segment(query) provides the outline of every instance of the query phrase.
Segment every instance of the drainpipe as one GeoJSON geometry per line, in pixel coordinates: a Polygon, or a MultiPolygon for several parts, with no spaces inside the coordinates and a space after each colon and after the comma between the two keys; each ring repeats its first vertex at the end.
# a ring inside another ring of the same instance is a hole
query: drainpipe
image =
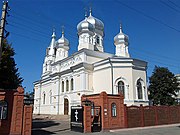
{"type": "Polygon", "coordinates": [[[111,77],[112,89],[112,94],[114,94],[113,81],[113,71],[112,60],[111,62],[110,57],[109,59],[108,57],[111,68],[111,77]]]}

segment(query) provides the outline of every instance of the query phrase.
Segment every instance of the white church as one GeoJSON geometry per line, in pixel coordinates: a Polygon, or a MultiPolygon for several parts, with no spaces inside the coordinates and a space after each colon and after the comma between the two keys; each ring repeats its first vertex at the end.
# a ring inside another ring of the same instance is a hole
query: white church
{"type": "Polygon", "coordinates": [[[81,97],[83,94],[87,95],[100,93],[105,90],[107,94],[117,94],[120,92],[122,92],[124,96],[124,103],[128,105],[148,105],[147,84],[146,79],[147,81],[146,69],[147,71],[147,62],[140,60],[131,58],[128,49],[129,39],[127,35],[123,33],[121,25],[120,30],[118,34],[114,37],[115,53],[116,54],[112,54],[104,52],[104,47],[103,43],[104,35],[104,25],[102,21],[94,17],[90,10],[89,16],[85,15],[85,19],[80,22],[77,26],[78,38],[79,39],[77,51],[71,55],[68,54],[70,46],[69,42],[64,35],[64,31],[62,31],[62,36],[60,39],[56,39],[55,31],[53,31],[52,38],[51,42],[49,46],[46,50],[46,54],[43,65],[43,69],[42,74],[40,80],[34,82],[35,97],[34,98],[34,114],[62,114],[66,115],[70,114],[70,110],[71,106],[81,105],[81,97]]]}

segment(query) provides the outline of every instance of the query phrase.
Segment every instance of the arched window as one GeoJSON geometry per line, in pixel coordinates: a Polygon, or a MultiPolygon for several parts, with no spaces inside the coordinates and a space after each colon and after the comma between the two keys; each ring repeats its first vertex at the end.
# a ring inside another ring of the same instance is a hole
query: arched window
{"type": "Polygon", "coordinates": [[[54,48],[54,55],[56,55],[57,49],[58,48],[54,48]]]}
{"type": "Polygon", "coordinates": [[[113,102],[111,106],[112,110],[112,117],[116,117],[117,115],[116,104],[114,103],[113,102]]]}
{"type": "Polygon", "coordinates": [[[140,80],[138,80],[137,83],[137,89],[138,99],[143,99],[142,92],[142,85],[140,80]]]}
{"type": "Polygon", "coordinates": [[[7,110],[8,110],[7,106],[7,102],[3,100],[1,100],[0,103],[0,119],[6,119],[7,117],[7,110]]]}
{"type": "Polygon", "coordinates": [[[100,38],[97,36],[96,40],[97,44],[100,44],[100,38]]]}
{"type": "Polygon", "coordinates": [[[120,91],[123,95],[123,97],[125,93],[125,89],[124,82],[123,81],[119,81],[118,84],[118,94],[120,91]]]}
{"type": "Polygon", "coordinates": [[[62,81],[62,92],[64,92],[64,81],[62,81]]]}
{"type": "Polygon", "coordinates": [[[43,94],[43,104],[45,104],[46,96],[45,91],[43,94]]]}
{"type": "Polygon", "coordinates": [[[52,104],[52,91],[50,91],[49,96],[49,103],[52,104]]]}
{"type": "Polygon", "coordinates": [[[87,43],[87,36],[85,34],[83,37],[84,43],[87,43]]]}
{"type": "Polygon", "coordinates": [[[69,82],[70,81],[66,80],[66,91],[69,91],[69,82]]]}
{"type": "Polygon", "coordinates": [[[45,65],[45,71],[47,71],[47,62],[45,65]]]}
{"type": "Polygon", "coordinates": [[[50,54],[49,53],[49,49],[51,48],[47,48],[46,51],[46,55],[50,54]]]}
{"type": "Polygon", "coordinates": [[[71,90],[75,89],[74,88],[73,84],[74,82],[73,77],[71,80],[71,90]]]}

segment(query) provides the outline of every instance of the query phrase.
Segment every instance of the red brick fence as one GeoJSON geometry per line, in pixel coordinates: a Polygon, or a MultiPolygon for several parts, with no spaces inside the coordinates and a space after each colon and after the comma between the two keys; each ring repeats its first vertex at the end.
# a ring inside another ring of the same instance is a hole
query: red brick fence
{"type": "Polygon", "coordinates": [[[180,123],[180,106],[141,106],[126,106],[125,104],[124,109],[125,123],[125,127],[131,128],[132,127],[138,127],[151,126],[158,125],[169,124],[180,123]]]}
{"type": "Polygon", "coordinates": [[[0,117],[0,135],[31,135],[32,119],[32,106],[26,105],[24,105],[24,89],[20,87],[19,86],[17,90],[4,90],[0,89],[0,117]],[[2,106],[2,103],[7,103],[7,105],[6,106],[2,106]]]}

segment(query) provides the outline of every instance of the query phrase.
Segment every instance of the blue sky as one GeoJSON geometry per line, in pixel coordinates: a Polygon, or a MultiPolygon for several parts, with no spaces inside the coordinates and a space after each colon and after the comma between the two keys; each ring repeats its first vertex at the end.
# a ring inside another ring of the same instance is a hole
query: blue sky
{"type": "Polygon", "coordinates": [[[105,26],[104,48],[105,52],[114,53],[115,51],[115,47],[113,43],[113,38],[119,31],[119,23],[122,22],[123,32],[129,36],[129,51],[132,58],[136,58],[144,60],[148,62],[148,66],[147,75],[150,76],[155,65],[166,67],[175,74],[180,73],[180,1],[176,0],[9,0],[9,5],[11,9],[8,14],[10,15],[7,19],[8,25],[6,25],[6,30],[10,32],[10,36],[8,38],[9,43],[11,43],[16,53],[15,60],[20,73],[24,80],[23,85],[26,91],[33,91],[33,82],[40,79],[42,71],[42,65],[44,60],[46,48],[50,45],[53,26],[56,30],[57,39],[61,37],[61,26],[64,25],[65,29],[65,36],[70,42],[70,54],[74,53],[77,49],[78,42],[77,31],[77,24],[84,19],[84,7],[89,8],[90,4],[92,7],[92,15],[102,20],[105,26]]]}

